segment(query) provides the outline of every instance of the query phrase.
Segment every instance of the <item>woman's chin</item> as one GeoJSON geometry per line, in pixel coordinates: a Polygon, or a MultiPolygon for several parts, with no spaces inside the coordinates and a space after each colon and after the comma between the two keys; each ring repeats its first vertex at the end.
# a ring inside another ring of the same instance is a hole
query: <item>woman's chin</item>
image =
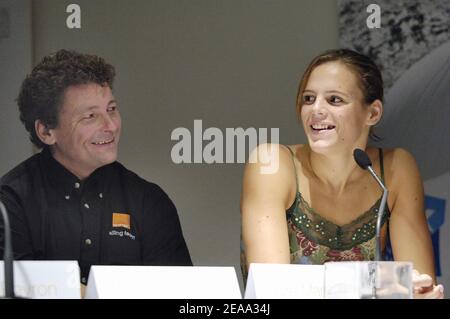
{"type": "Polygon", "coordinates": [[[325,154],[331,151],[336,144],[334,141],[321,139],[319,140],[313,140],[309,139],[309,146],[312,151],[316,153],[323,154],[325,154]]]}

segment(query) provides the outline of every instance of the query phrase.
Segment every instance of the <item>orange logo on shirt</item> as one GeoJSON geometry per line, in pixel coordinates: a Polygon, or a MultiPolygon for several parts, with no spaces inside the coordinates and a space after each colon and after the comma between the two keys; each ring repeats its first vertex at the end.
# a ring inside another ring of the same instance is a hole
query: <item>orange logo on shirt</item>
{"type": "Polygon", "coordinates": [[[119,213],[113,213],[112,223],[112,227],[123,227],[129,229],[130,229],[130,216],[129,214],[119,213]]]}

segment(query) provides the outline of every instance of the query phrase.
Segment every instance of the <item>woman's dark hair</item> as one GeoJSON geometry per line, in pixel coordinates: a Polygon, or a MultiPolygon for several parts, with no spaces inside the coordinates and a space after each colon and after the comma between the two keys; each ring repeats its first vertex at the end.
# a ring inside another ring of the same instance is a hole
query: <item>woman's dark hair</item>
{"type": "MultiPolygon", "coordinates": [[[[383,82],[381,72],[373,61],[368,57],[355,51],[347,49],[336,49],[334,50],[329,50],[315,57],[308,66],[301,79],[297,96],[297,104],[296,102],[297,113],[299,118],[302,105],[302,98],[306,85],[313,70],[318,66],[328,62],[338,61],[350,67],[354,71],[357,76],[359,85],[364,97],[364,104],[368,105],[372,103],[376,100],[383,102],[383,82]]],[[[381,139],[374,132],[373,127],[371,127],[369,137],[373,140],[377,141],[381,139]]]]}
{"type": "Polygon", "coordinates": [[[115,74],[115,70],[113,66],[105,62],[102,58],[95,55],[83,54],[74,51],[60,50],[59,51],[43,58],[41,62],[36,66],[23,82],[17,99],[20,115],[20,119],[29,133],[31,142],[39,148],[46,146],[38,137],[35,130],[35,121],[40,120],[48,129],[52,129],[58,126],[58,115],[64,101],[64,94],[66,89],[71,86],[91,83],[95,83],[104,86],[109,86],[112,90],[115,74]]]}

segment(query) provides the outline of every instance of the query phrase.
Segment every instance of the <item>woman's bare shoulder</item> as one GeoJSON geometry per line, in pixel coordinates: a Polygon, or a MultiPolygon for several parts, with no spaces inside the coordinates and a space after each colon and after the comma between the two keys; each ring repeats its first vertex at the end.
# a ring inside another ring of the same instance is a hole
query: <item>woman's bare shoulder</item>
{"type": "Polygon", "coordinates": [[[293,156],[297,157],[301,150],[304,145],[300,144],[292,145],[288,145],[269,143],[258,145],[252,152],[249,158],[248,164],[257,164],[258,167],[265,166],[271,166],[278,169],[274,170],[272,173],[276,174],[281,173],[285,170],[288,169],[288,170],[293,169],[293,156]]]}
{"type": "Polygon", "coordinates": [[[401,148],[390,148],[388,149],[383,149],[383,160],[384,172],[387,183],[392,188],[401,187],[403,183],[408,182],[417,182],[421,180],[419,169],[416,161],[414,157],[410,152],[405,149],[401,148]]]}
{"type": "MultiPolygon", "coordinates": [[[[410,152],[403,148],[382,148],[383,160],[384,163],[390,165],[399,165],[403,161],[407,161],[408,163],[415,162],[415,160],[413,156],[410,152]]],[[[371,159],[379,157],[379,152],[380,148],[372,147],[368,147],[366,151],[371,159]]]]}
{"type": "Polygon", "coordinates": [[[383,149],[383,160],[385,165],[391,169],[407,169],[416,168],[417,164],[415,159],[413,155],[407,150],[403,148],[391,148],[387,149],[383,149]]]}
{"type": "Polygon", "coordinates": [[[283,199],[283,201],[289,201],[295,194],[296,189],[295,170],[292,154],[289,150],[289,147],[295,153],[298,147],[296,145],[266,144],[261,144],[253,151],[246,166],[244,174],[244,190],[249,191],[278,193],[283,199]]]}

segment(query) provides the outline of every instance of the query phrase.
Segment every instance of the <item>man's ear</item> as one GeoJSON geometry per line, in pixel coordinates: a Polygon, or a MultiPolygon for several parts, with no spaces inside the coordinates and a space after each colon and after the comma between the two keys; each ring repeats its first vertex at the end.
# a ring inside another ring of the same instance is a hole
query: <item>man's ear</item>
{"type": "Polygon", "coordinates": [[[377,99],[369,105],[369,111],[367,120],[367,124],[372,126],[377,124],[381,119],[383,111],[383,105],[381,101],[377,99]]]}
{"type": "Polygon", "coordinates": [[[39,119],[35,121],[35,130],[38,137],[44,144],[51,145],[55,144],[56,140],[53,130],[48,128],[46,124],[45,124],[40,120],[39,119]]]}

